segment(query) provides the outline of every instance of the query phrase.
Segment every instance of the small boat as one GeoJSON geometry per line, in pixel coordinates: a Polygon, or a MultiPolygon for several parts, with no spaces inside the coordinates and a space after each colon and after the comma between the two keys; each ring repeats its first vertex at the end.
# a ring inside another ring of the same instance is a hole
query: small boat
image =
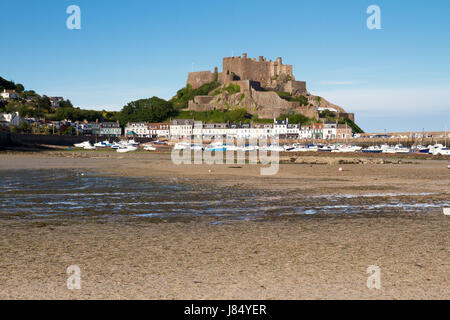
{"type": "Polygon", "coordinates": [[[85,141],[81,143],[78,143],[74,144],[74,147],[81,148],[83,148],[87,146],[91,146],[91,143],[89,141],[85,141]]]}
{"type": "Polygon", "coordinates": [[[87,150],[96,150],[96,147],[91,145],[87,145],[82,149],[87,150]]]}
{"type": "Polygon", "coordinates": [[[190,143],[184,142],[178,142],[180,143],[176,143],[173,149],[176,150],[181,150],[190,149],[190,143]]]}
{"type": "Polygon", "coordinates": [[[404,147],[400,144],[398,144],[394,147],[395,153],[397,153],[406,154],[411,152],[412,151],[408,148],[404,147]]]}
{"type": "Polygon", "coordinates": [[[449,216],[450,216],[450,208],[443,208],[443,211],[444,215],[449,216]]]}
{"type": "Polygon", "coordinates": [[[103,148],[110,147],[113,145],[107,140],[104,141],[95,143],[94,146],[97,147],[103,148]]]}
{"type": "Polygon", "coordinates": [[[123,146],[117,149],[118,154],[119,153],[123,153],[132,152],[137,150],[137,147],[136,147],[129,145],[128,146],[124,146],[123,148],[123,146]]]}
{"type": "Polygon", "coordinates": [[[429,154],[430,152],[430,148],[423,146],[419,145],[414,148],[416,154],[429,154]]]}
{"type": "Polygon", "coordinates": [[[331,152],[332,150],[333,149],[329,146],[322,146],[318,148],[318,151],[321,152],[331,152]]]}
{"type": "Polygon", "coordinates": [[[190,146],[190,150],[198,151],[202,151],[203,149],[203,145],[201,144],[191,144],[190,146]]]}
{"type": "Polygon", "coordinates": [[[384,151],[378,146],[368,146],[370,147],[360,150],[364,153],[381,153],[384,151]]]}
{"type": "Polygon", "coordinates": [[[137,147],[139,144],[138,142],[137,142],[133,139],[129,140],[127,143],[128,145],[137,147]]]}
{"type": "Polygon", "coordinates": [[[118,143],[114,142],[111,146],[112,149],[118,149],[122,146],[118,143]]]}
{"type": "Polygon", "coordinates": [[[143,148],[144,150],[149,151],[156,151],[156,148],[151,145],[145,145],[143,148]]]}

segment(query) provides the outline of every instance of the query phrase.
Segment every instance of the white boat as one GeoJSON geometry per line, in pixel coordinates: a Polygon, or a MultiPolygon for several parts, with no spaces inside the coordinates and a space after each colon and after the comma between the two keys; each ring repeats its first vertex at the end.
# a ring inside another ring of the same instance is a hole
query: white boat
{"type": "Polygon", "coordinates": [[[383,151],[383,149],[379,146],[369,146],[368,148],[362,149],[362,152],[365,153],[382,153],[383,151]]]}
{"type": "Polygon", "coordinates": [[[105,140],[105,141],[95,143],[94,146],[96,147],[105,148],[112,145],[109,141],[105,140]]]}
{"type": "Polygon", "coordinates": [[[227,145],[225,147],[227,152],[228,151],[236,151],[240,150],[237,146],[233,145],[227,145]]]}
{"type": "Polygon", "coordinates": [[[111,146],[112,149],[118,149],[122,146],[118,143],[114,142],[111,146]]]}
{"type": "Polygon", "coordinates": [[[398,144],[394,147],[395,153],[400,153],[404,154],[409,153],[412,151],[408,148],[404,147],[400,144],[398,144]]]}
{"type": "Polygon", "coordinates": [[[75,147],[79,148],[83,148],[87,146],[91,146],[91,143],[89,141],[85,141],[81,143],[74,144],[75,147]]]}
{"type": "Polygon", "coordinates": [[[144,150],[149,151],[156,151],[156,148],[151,145],[145,145],[143,148],[144,150]]]}
{"type": "Polygon", "coordinates": [[[436,144],[433,146],[429,146],[430,151],[428,152],[434,155],[450,155],[450,150],[443,145],[441,144],[436,144]]]}
{"type": "Polygon", "coordinates": [[[128,141],[127,144],[128,145],[137,147],[139,145],[138,141],[137,143],[134,139],[132,139],[128,141]]]}
{"type": "Polygon", "coordinates": [[[137,150],[137,147],[136,147],[129,145],[128,146],[122,147],[122,146],[119,148],[117,150],[118,153],[123,153],[132,152],[137,150]]]}
{"type": "Polygon", "coordinates": [[[203,149],[203,145],[201,144],[191,144],[189,148],[191,149],[189,150],[198,151],[202,151],[203,149]]]}
{"type": "Polygon", "coordinates": [[[450,216],[450,208],[443,208],[443,211],[444,215],[450,216]]]}
{"type": "Polygon", "coordinates": [[[190,149],[190,143],[184,142],[178,142],[180,143],[176,143],[173,149],[176,150],[181,150],[190,149]]]}
{"type": "Polygon", "coordinates": [[[86,145],[82,148],[85,150],[96,150],[96,147],[89,144],[90,145],[86,145]]]}
{"type": "Polygon", "coordinates": [[[359,151],[363,148],[362,147],[351,145],[340,145],[342,146],[338,146],[337,149],[331,151],[334,152],[343,152],[350,153],[359,151]]]}
{"type": "Polygon", "coordinates": [[[285,150],[285,148],[278,145],[269,145],[266,149],[267,151],[274,152],[284,152],[285,150]]]}

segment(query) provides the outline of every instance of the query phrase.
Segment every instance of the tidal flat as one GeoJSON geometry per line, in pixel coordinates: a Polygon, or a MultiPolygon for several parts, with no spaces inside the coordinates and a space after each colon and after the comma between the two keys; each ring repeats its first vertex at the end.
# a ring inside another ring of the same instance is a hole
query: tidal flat
{"type": "Polygon", "coordinates": [[[281,164],[277,176],[259,176],[259,166],[253,165],[173,165],[167,153],[141,153],[122,155],[97,152],[46,152],[24,153],[0,153],[0,271],[0,299],[30,298],[35,299],[381,299],[450,299],[449,218],[442,214],[442,208],[449,205],[450,171],[445,160],[415,160],[410,163],[321,165],[293,163],[281,164]],[[66,269],[71,265],[80,266],[82,283],[81,290],[68,290],[66,269]],[[379,266],[381,271],[381,290],[367,288],[367,268],[372,265],[379,266]]]}

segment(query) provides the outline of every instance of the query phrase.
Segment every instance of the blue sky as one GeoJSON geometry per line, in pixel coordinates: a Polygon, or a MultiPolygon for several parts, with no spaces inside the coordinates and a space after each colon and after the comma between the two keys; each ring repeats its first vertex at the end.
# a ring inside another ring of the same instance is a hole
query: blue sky
{"type": "Polygon", "coordinates": [[[2,1],[0,60],[0,76],[20,83],[42,94],[63,96],[82,108],[120,110],[128,101],[155,96],[170,99],[184,84],[193,64],[196,71],[211,70],[217,65],[221,71],[222,58],[247,52],[249,57],[264,56],[272,60],[281,55],[285,64],[293,64],[295,79],[307,81],[308,90],[355,113],[357,122],[365,131],[444,130],[445,126],[450,127],[450,1],[350,0],[284,1],[246,0],[209,1],[89,0],[2,1]],[[381,30],[369,30],[366,26],[367,6],[377,4],[381,9],[381,30]],[[66,8],[73,4],[81,7],[81,30],[68,30],[66,8]]]}

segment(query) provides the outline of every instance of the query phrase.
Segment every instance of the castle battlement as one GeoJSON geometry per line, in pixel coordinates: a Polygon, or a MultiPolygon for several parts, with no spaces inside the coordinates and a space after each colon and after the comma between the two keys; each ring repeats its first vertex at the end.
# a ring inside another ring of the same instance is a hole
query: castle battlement
{"type": "Polygon", "coordinates": [[[223,71],[219,73],[216,66],[214,72],[208,71],[193,72],[188,75],[187,84],[191,85],[194,89],[199,87],[216,79],[222,84],[227,84],[233,81],[241,81],[248,80],[254,82],[258,82],[261,88],[288,92],[292,94],[306,94],[306,82],[300,81],[296,81],[293,72],[293,65],[284,65],[280,56],[275,61],[269,60],[262,56],[257,58],[249,58],[245,52],[240,56],[227,57],[223,58],[223,71]]]}

